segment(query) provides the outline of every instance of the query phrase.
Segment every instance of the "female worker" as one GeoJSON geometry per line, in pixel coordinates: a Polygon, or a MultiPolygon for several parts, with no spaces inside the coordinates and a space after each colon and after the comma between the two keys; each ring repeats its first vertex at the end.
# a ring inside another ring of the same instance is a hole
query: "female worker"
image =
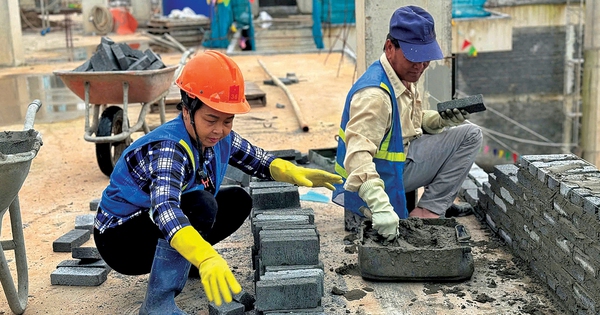
{"type": "Polygon", "coordinates": [[[128,275],[150,274],[145,298],[139,314],[186,314],[174,303],[174,297],[181,292],[186,282],[191,263],[198,268],[207,299],[218,305],[232,300],[232,294],[240,293],[241,289],[226,261],[211,247],[236,231],[249,215],[252,205],[251,197],[241,186],[220,189],[228,164],[260,179],[271,179],[306,186],[322,186],[333,190],[333,183],[341,183],[341,177],[321,170],[302,168],[278,158],[253,145],[231,129],[235,115],[246,113],[251,109],[244,95],[244,81],[241,71],[233,60],[218,51],[205,51],[194,56],[185,66],[176,82],[181,91],[180,115],[132,143],[123,153],[116,164],[108,186],[103,193],[95,221],[94,238],[99,252],[108,265],[117,272],[128,275]]]}

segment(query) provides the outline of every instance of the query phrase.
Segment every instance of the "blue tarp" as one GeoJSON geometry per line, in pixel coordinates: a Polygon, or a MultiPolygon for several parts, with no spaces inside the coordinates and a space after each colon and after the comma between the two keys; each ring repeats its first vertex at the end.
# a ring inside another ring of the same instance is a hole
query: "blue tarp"
{"type": "Polygon", "coordinates": [[[484,9],[484,5],[487,0],[452,0],[452,18],[465,18],[484,17],[492,15],[484,9]]]}
{"type": "Polygon", "coordinates": [[[318,49],[324,49],[322,29],[322,23],[334,25],[355,24],[355,4],[354,0],[313,0],[313,26],[312,31],[315,44],[318,49]]]}
{"type": "Polygon", "coordinates": [[[227,48],[230,41],[229,34],[232,24],[235,23],[237,28],[244,29],[246,30],[247,36],[250,40],[249,43],[254,51],[254,30],[252,20],[251,6],[249,0],[231,0],[227,6],[225,3],[219,3],[215,5],[211,5],[211,30],[208,38],[204,41],[203,46],[211,48],[227,48]]]}

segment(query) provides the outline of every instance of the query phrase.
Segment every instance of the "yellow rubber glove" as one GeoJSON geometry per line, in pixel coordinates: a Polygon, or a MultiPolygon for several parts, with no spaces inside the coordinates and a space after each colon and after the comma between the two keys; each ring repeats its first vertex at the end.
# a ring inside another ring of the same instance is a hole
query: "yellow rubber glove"
{"type": "Polygon", "coordinates": [[[369,210],[370,212],[370,218],[373,224],[373,227],[378,233],[389,241],[393,241],[398,236],[399,218],[390,202],[387,194],[384,189],[384,182],[380,179],[372,179],[363,183],[359,189],[359,195],[365,202],[369,208],[367,209],[361,209],[361,211],[365,211],[365,216],[369,218],[369,210]]]}
{"type": "Polygon", "coordinates": [[[322,170],[299,167],[288,161],[278,158],[277,158],[271,163],[270,168],[271,175],[276,181],[285,182],[301,186],[314,187],[325,187],[331,190],[335,190],[333,184],[340,184],[343,182],[341,176],[327,172],[322,170]]]}
{"type": "Polygon", "coordinates": [[[209,243],[205,241],[199,233],[191,226],[187,226],[177,231],[172,239],[170,245],[174,248],[185,258],[198,268],[205,292],[209,301],[214,302],[217,306],[221,305],[223,300],[227,303],[232,302],[232,293],[237,294],[241,292],[242,288],[231,271],[227,263],[212,247],[209,243]]]}

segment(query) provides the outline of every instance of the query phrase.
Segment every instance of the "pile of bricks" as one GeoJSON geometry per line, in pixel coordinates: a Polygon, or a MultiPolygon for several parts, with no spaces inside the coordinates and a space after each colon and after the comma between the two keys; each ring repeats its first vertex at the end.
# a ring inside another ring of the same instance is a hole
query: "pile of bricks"
{"type": "MultiPolygon", "coordinates": [[[[250,217],[252,235],[254,242],[252,253],[255,287],[255,311],[260,315],[293,314],[325,314],[321,305],[321,300],[324,294],[324,264],[319,260],[320,246],[319,234],[314,223],[314,210],[310,208],[301,208],[298,187],[291,184],[272,181],[256,181],[237,169],[231,167],[227,170],[225,183],[229,185],[237,185],[247,188],[253,200],[252,212],[250,217]]],[[[229,305],[215,306],[210,304],[210,314],[244,314],[240,305],[234,301],[229,305]]],[[[295,150],[281,150],[268,152],[278,157],[293,162],[303,162],[306,157],[295,150]]]]}
{"type": "Polygon", "coordinates": [[[513,253],[527,263],[535,276],[545,284],[559,303],[574,314],[598,314],[600,310],[600,213],[600,171],[593,165],[571,154],[521,156],[517,164],[497,165],[488,177],[488,181],[478,181],[476,176],[469,175],[469,179],[463,184],[462,197],[475,206],[477,216],[504,240],[513,253]],[[473,191],[477,191],[477,197],[473,197],[473,191]]]}
{"type": "Polygon", "coordinates": [[[70,252],[74,260],[65,260],[58,264],[56,270],[52,272],[50,277],[52,285],[83,286],[97,286],[106,281],[107,276],[111,269],[102,259],[96,247],[82,247],[81,245],[87,242],[90,238],[93,229],[94,215],[92,214],[76,216],[75,229],[66,233],[53,242],[53,252],[70,252]]]}
{"type": "Polygon", "coordinates": [[[102,39],[95,52],[90,59],[86,60],[83,64],[73,70],[74,72],[123,71],[154,70],[161,69],[166,67],[159,55],[155,53],[150,49],[143,51],[137,50],[124,43],[116,43],[108,37],[104,36],[102,39]]]}
{"type": "Polygon", "coordinates": [[[320,246],[319,235],[314,223],[314,209],[300,207],[298,187],[290,184],[277,182],[260,181],[250,183],[250,192],[253,199],[253,207],[251,217],[252,234],[254,238],[254,244],[252,252],[255,277],[256,309],[263,314],[277,314],[294,310],[299,310],[315,312],[322,312],[321,299],[324,293],[323,283],[324,279],[323,263],[319,259],[320,246]]]}

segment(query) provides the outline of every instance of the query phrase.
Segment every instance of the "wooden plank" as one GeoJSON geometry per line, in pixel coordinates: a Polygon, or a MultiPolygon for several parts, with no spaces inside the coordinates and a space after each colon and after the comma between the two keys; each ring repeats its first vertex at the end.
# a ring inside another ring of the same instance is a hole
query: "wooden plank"
{"type": "Polygon", "coordinates": [[[245,81],[245,94],[246,98],[251,106],[266,106],[267,104],[266,97],[266,93],[260,89],[256,83],[254,82],[249,81],[245,81]]]}
{"type": "Polygon", "coordinates": [[[210,25],[210,20],[207,18],[199,18],[197,19],[151,19],[147,24],[148,26],[155,27],[163,27],[167,28],[178,27],[186,27],[201,26],[210,25]]]}

